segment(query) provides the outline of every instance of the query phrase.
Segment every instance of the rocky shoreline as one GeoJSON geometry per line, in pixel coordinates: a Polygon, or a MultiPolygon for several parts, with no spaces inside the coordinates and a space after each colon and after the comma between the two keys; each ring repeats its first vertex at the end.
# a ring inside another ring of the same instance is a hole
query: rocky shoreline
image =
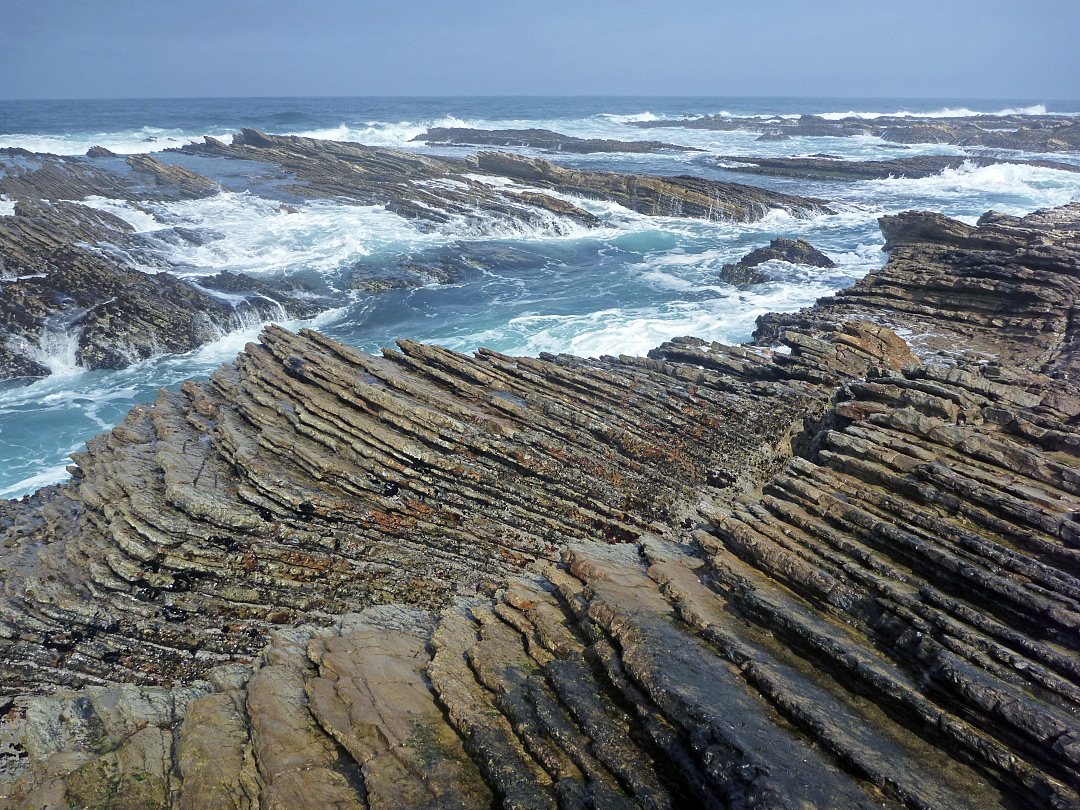
{"type": "Polygon", "coordinates": [[[724,156],[720,158],[725,168],[737,172],[767,176],[786,177],[815,180],[861,180],[899,178],[916,179],[936,175],[947,169],[957,169],[967,166],[978,168],[995,165],[1018,165],[1080,173],[1080,166],[1053,161],[995,158],[979,155],[943,156],[921,156],[878,161],[847,160],[821,155],[804,158],[775,158],[724,156]]]}
{"type": "MultiPolygon", "coordinates": [[[[689,338],[668,342],[643,358],[510,357],[482,350],[472,357],[405,340],[376,358],[314,333],[271,329],[207,381],[162,394],[76,455],[70,482],[0,506],[4,590],[0,600],[0,669],[7,712],[0,724],[0,808],[89,806],[202,808],[595,807],[1080,808],[1080,240],[1080,203],[1016,218],[988,212],[975,227],[925,212],[882,218],[889,261],[856,285],[797,314],[763,316],[753,346],[723,346],[689,338]]],[[[505,156],[485,159],[507,175],[558,188],[593,180],[549,164],[505,156]]],[[[292,143],[199,147],[286,158],[292,143]]]]}
{"type": "MultiPolygon", "coordinates": [[[[191,159],[245,167],[244,192],[273,199],[284,216],[306,201],[327,200],[356,205],[381,205],[425,230],[453,226],[480,234],[508,225],[564,231],[570,227],[596,227],[598,218],[564,197],[613,201],[641,214],[750,222],[777,208],[801,217],[831,211],[825,201],[688,176],[670,177],[568,169],[542,159],[487,151],[462,159],[425,156],[406,151],[292,136],[280,137],[246,129],[228,145],[214,138],[154,155],[119,156],[97,147],[84,159],[37,154],[18,149],[0,149],[0,196],[15,203],[13,213],[0,219],[0,379],[46,376],[58,352],[83,369],[120,368],[158,354],[190,351],[250,322],[307,317],[339,304],[317,290],[235,274],[183,278],[155,245],[123,220],[84,202],[93,197],[122,200],[155,217],[154,203],[208,198],[224,191],[222,185],[182,164],[191,159]]],[[[448,262],[381,269],[373,276],[357,271],[347,287],[369,293],[450,280],[456,267],[452,258],[448,262]]],[[[166,228],[165,221],[159,238],[198,246],[221,238],[210,229],[166,228]]]]}
{"type": "Polygon", "coordinates": [[[821,137],[846,137],[869,135],[897,144],[941,143],[964,146],[1048,152],[1080,151],[1080,124],[1074,115],[1008,115],[944,116],[881,116],[870,119],[854,116],[837,119],[828,119],[814,115],[803,115],[796,119],[781,117],[736,117],[724,115],[704,116],[674,120],[631,121],[630,126],[641,128],[672,128],[758,132],[775,139],[798,136],[821,137]]]}

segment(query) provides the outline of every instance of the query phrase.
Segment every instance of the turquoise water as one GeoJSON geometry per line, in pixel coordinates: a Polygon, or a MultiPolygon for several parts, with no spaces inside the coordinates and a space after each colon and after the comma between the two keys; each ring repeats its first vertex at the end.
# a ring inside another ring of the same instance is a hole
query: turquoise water
{"type": "MultiPolygon", "coordinates": [[[[613,204],[577,201],[602,219],[600,229],[552,227],[516,231],[494,222],[481,228],[461,222],[426,233],[381,208],[315,202],[300,206],[298,216],[279,216],[275,203],[243,193],[225,193],[207,200],[154,206],[156,217],[115,200],[90,201],[127,219],[184,272],[200,275],[230,269],[273,278],[292,277],[325,291],[336,308],[305,324],[371,352],[404,336],[469,352],[482,345],[510,353],[639,354],[673,336],[689,334],[730,342],[746,340],[761,312],[796,309],[857,279],[884,261],[876,217],[912,208],[928,208],[971,221],[989,208],[1018,214],[1080,198],[1080,174],[1007,165],[951,171],[929,179],[834,183],[761,178],[727,171],[718,156],[831,154],[864,159],[961,152],[955,147],[928,145],[902,150],[873,138],[807,138],[758,143],[754,133],[636,128],[629,122],[703,114],[874,114],[1018,110],[1080,113],[1080,104],[1033,100],[705,99],[609,98],[206,99],[154,101],[0,102],[0,145],[77,155],[96,143],[119,152],[156,151],[210,134],[224,138],[246,125],[281,134],[297,134],[436,152],[409,139],[432,126],[541,127],[583,137],[662,140],[705,149],[703,153],[559,156],[560,162],[592,168],[663,174],[694,174],[835,200],[838,213],[800,221],[778,211],[751,225],[643,217],[613,204]],[[719,267],[777,236],[804,236],[839,263],[829,271],[776,267],[773,283],[743,291],[717,282],[719,267]],[[367,296],[348,291],[346,280],[359,266],[376,271],[398,262],[474,253],[501,256],[493,266],[465,266],[452,283],[367,296]],[[155,242],[155,233],[174,225],[213,231],[217,238],[199,247],[155,242]]],[[[257,337],[261,324],[255,323],[189,355],[161,357],[116,372],[83,372],[71,364],[73,342],[62,337],[41,351],[56,373],[42,381],[0,383],[0,497],[15,497],[65,477],[66,456],[91,435],[112,428],[134,404],[152,400],[158,388],[206,375],[257,337]]],[[[1038,156],[1080,164],[1079,155],[1038,156]]]]}

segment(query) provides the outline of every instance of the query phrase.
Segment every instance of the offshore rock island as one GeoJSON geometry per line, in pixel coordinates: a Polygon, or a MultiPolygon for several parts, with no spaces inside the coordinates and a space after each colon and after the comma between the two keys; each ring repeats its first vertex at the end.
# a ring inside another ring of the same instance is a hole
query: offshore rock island
{"type": "MultiPolygon", "coordinates": [[[[0,607],[0,662],[6,703],[0,807],[351,808],[432,807],[581,808],[1080,808],[1080,394],[1080,203],[1016,218],[988,212],[975,226],[923,212],[882,219],[889,261],[856,285],[797,314],[761,317],[754,345],[728,346],[684,337],[640,357],[511,357],[484,349],[471,356],[406,340],[374,357],[317,334],[272,327],[208,380],[165,392],[75,455],[70,482],[0,506],[4,590],[0,607]]],[[[557,189],[593,179],[509,156],[488,163],[557,189]]],[[[287,158],[304,144],[245,136],[238,145],[197,147],[287,158]]]]}

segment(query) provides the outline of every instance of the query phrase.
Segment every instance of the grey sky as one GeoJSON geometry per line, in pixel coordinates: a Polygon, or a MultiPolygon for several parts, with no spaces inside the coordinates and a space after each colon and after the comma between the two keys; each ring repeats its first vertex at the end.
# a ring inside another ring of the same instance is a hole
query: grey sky
{"type": "Polygon", "coordinates": [[[258,0],[0,0],[0,98],[37,98],[365,95],[783,95],[1080,99],[1080,4],[1073,0],[745,0],[734,2],[603,0],[258,0]]]}

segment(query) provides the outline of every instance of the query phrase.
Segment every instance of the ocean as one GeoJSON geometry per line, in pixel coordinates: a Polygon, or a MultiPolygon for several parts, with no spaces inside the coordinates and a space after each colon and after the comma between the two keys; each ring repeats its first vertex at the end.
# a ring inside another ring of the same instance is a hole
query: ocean
{"type": "MultiPolygon", "coordinates": [[[[762,312],[795,310],[850,284],[884,262],[877,217],[913,208],[934,210],[970,222],[989,209],[1018,215],[1080,199],[1080,174],[1019,165],[965,166],[928,178],[838,182],[762,177],[730,171],[719,156],[793,156],[825,153],[851,159],[883,159],[929,154],[966,154],[956,146],[925,144],[902,148],[873,137],[808,138],[758,143],[756,133],[636,128],[631,123],[704,114],[755,115],[964,115],[1000,112],[1080,114],[1080,103],[1014,99],[638,98],[409,98],[283,98],[55,101],[0,101],[0,146],[78,156],[96,144],[120,153],[159,151],[210,135],[226,140],[241,127],[459,156],[468,150],[410,141],[430,127],[543,128],[578,137],[664,141],[705,150],[679,153],[562,155],[553,158],[568,166],[665,175],[690,174],[833,200],[838,213],[800,220],[778,211],[751,225],[640,215],[611,203],[575,201],[601,218],[600,228],[542,225],[529,229],[461,222],[426,231],[383,209],[316,200],[301,206],[298,216],[279,216],[277,202],[234,191],[206,199],[136,208],[119,200],[95,199],[87,203],[121,216],[149,238],[174,226],[211,230],[216,238],[201,245],[160,241],[157,251],[183,273],[202,275],[227,269],[319,287],[336,306],[309,321],[284,321],[291,329],[309,325],[360,349],[375,352],[403,337],[469,352],[483,345],[509,354],[572,353],[584,356],[642,354],[672,336],[691,335],[732,343],[747,340],[762,312]],[[348,289],[346,280],[360,264],[376,270],[417,257],[451,254],[465,258],[478,249],[504,258],[494,266],[481,262],[444,284],[370,294],[348,289]],[[836,261],[835,269],[776,267],[771,283],[741,290],[718,282],[719,268],[778,236],[806,238],[836,261]]],[[[263,324],[252,322],[193,353],[153,358],[119,371],[86,372],[74,366],[74,341],[61,335],[41,352],[54,374],[42,380],[0,382],[0,497],[17,497],[66,477],[67,456],[91,436],[114,427],[133,405],[154,400],[157,389],[207,375],[257,337],[263,324]]],[[[1080,154],[1009,153],[1010,157],[1041,158],[1080,165],[1080,154]]],[[[0,216],[11,213],[12,203],[0,199],[0,216]]]]}

